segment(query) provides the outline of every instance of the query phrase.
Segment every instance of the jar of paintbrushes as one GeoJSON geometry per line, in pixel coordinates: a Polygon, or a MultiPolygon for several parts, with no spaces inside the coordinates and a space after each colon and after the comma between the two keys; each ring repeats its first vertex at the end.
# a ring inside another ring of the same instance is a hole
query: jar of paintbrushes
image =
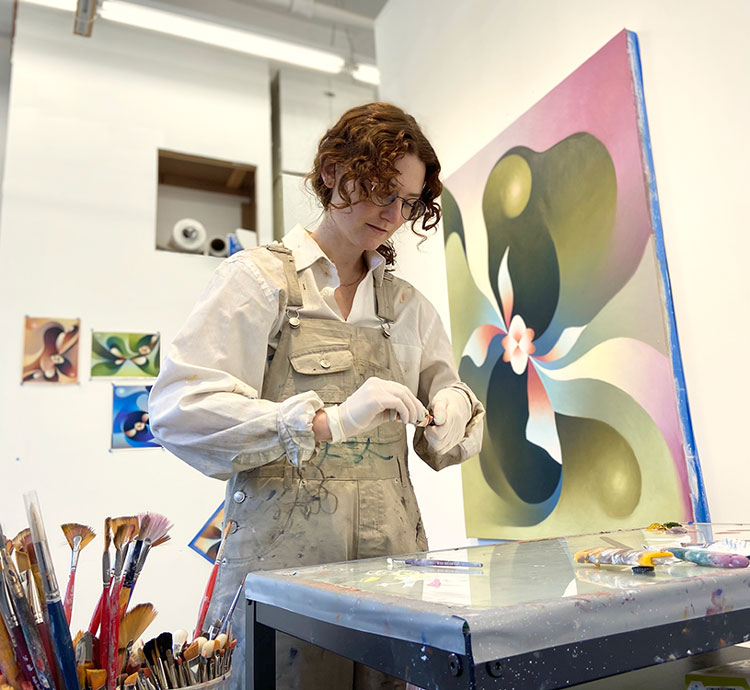
{"type": "MultiPolygon", "coordinates": [[[[104,525],[102,564],[102,591],[87,629],[72,636],[69,626],[74,602],[76,570],[80,553],[94,538],[94,531],[89,527],[75,523],[61,525],[71,549],[71,560],[65,596],[61,595],[51,558],[40,507],[34,491],[24,495],[29,526],[8,540],[0,524],[0,684],[18,690],[168,690],[198,686],[203,690],[217,688],[226,682],[231,672],[232,653],[236,644],[231,632],[231,620],[240,592],[228,611],[204,633],[203,626],[221,554],[217,559],[199,609],[199,622],[191,641],[186,631],[165,632],[144,642],[142,636],[158,614],[152,603],[132,604],[133,593],[150,551],[169,540],[170,521],[164,516],[150,512],[132,516],[106,518],[104,525]]],[[[225,529],[220,553],[228,533],[225,529]]]]}

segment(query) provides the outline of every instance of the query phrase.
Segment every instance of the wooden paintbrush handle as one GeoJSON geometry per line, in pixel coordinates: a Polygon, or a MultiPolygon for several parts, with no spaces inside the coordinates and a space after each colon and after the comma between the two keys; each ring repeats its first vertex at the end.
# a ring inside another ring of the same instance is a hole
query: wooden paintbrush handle
{"type": "Polygon", "coordinates": [[[199,608],[198,618],[193,638],[194,639],[200,636],[202,632],[202,630],[213,593],[215,583],[217,576],[219,565],[218,560],[213,567],[202,599],[199,608]]]}
{"type": "Polygon", "coordinates": [[[72,613],[72,608],[74,595],[76,570],[71,568],[64,599],[64,610],[68,624],[70,624],[72,613]]]}

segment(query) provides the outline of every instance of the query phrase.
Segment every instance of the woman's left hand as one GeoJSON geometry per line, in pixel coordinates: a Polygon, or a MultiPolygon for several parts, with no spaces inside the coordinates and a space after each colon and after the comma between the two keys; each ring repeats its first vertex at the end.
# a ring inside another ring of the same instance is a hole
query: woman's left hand
{"type": "Polygon", "coordinates": [[[457,388],[447,387],[437,392],[430,405],[433,417],[433,425],[427,427],[424,433],[429,446],[435,453],[442,454],[448,451],[458,444],[464,438],[466,427],[472,416],[472,406],[468,396],[457,388]]]}

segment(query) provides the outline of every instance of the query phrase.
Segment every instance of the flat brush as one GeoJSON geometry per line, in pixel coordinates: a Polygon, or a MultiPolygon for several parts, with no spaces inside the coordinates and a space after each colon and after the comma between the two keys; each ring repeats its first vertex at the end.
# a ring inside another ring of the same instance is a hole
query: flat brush
{"type": "Polygon", "coordinates": [[[75,523],[64,523],[61,528],[71,548],[71,561],[67,586],[64,601],[64,608],[68,625],[71,619],[75,585],[75,579],[78,561],[80,553],[93,539],[95,535],[94,531],[90,527],[75,523]]]}
{"type": "Polygon", "coordinates": [[[51,558],[41,513],[36,493],[32,491],[24,494],[24,500],[35,551],[41,574],[47,610],[49,618],[52,644],[60,670],[65,690],[80,690],[72,641],[61,598],[51,558]]]}
{"type": "Polygon", "coordinates": [[[193,637],[196,638],[201,635],[212,597],[219,568],[226,545],[227,538],[234,524],[233,520],[227,520],[226,524],[223,530],[220,544],[217,551],[217,555],[208,580],[204,594],[199,607],[198,617],[193,637]]]}
{"type": "Polygon", "coordinates": [[[86,681],[87,687],[91,690],[100,690],[106,685],[106,671],[102,669],[90,669],[86,671],[86,681]]]}

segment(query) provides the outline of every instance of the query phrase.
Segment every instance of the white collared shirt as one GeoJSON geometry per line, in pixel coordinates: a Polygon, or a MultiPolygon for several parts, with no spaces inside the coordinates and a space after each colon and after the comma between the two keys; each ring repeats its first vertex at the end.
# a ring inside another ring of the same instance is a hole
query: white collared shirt
{"type": "MultiPolygon", "coordinates": [[[[149,397],[150,429],[163,446],[206,475],[219,478],[286,457],[297,464],[311,458],[315,448],[311,419],[324,404],[315,392],[300,393],[278,403],[259,398],[269,361],[269,348],[275,349],[286,311],[287,289],[282,264],[272,251],[248,250],[232,255],[220,265],[171,346],[149,397]]],[[[482,406],[459,379],[449,341],[436,310],[425,297],[405,281],[397,280],[390,340],[403,371],[406,384],[427,407],[439,389],[457,384],[470,395],[475,414],[460,445],[437,460],[422,447],[419,454],[436,468],[462,461],[480,451],[482,431],[482,406]]],[[[297,225],[284,237],[283,244],[293,252],[304,303],[299,316],[342,321],[358,326],[381,327],[376,312],[373,280],[381,280],[386,264],[378,252],[365,252],[369,271],[357,288],[349,317],[344,321],[333,294],[340,282],[334,265],[305,228],[297,225]]]]}

